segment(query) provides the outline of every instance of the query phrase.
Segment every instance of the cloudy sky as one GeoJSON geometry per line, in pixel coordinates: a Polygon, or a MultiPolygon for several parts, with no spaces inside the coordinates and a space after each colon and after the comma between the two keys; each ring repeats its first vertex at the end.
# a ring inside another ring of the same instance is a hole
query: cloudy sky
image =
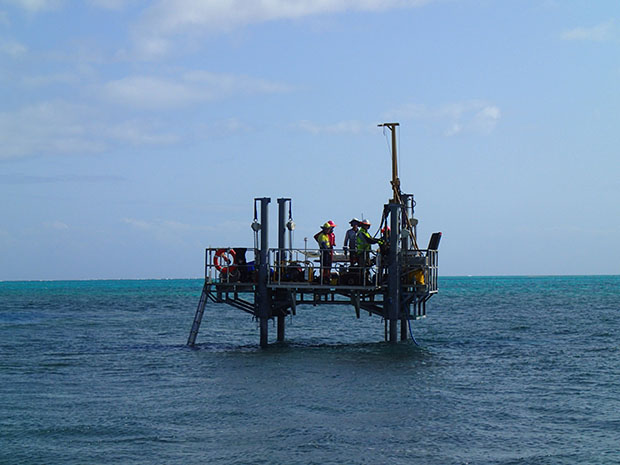
{"type": "Polygon", "coordinates": [[[338,246],[351,216],[366,216],[376,225],[390,193],[391,168],[387,140],[378,123],[398,120],[402,190],[416,194],[420,243],[425,244],[433,230],[445,233],[440,249],[441,275],[620,274],[620,2],[614,0],[241,0],[0,0],[0,251],[0,280],[201,277],[205,246],[252,245],[253,197],[271,197],[274,224],[278,197],[293,197],[294,244],[301,248],[327,218],[336,221],[338,246]]]}

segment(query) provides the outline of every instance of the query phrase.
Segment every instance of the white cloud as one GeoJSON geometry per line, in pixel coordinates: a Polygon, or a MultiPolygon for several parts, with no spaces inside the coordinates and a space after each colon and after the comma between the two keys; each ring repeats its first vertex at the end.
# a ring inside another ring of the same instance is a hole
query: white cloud
{"type": "Polygon", "coordinates": [[[498,122],[501,117],[501,113],[498,107],[493,105],[484,105],[480,110],[473,110],[473,115],[466,128],[466,129],[477,133],[488,134],[494,130],[498,122]]]}
{"type": "MultiPolygon", "coordinates": [[[[140,232],[162,242],[177,242],[188,236],[197,233],[201,233],[224,230],[229,231],[244,231],[248,230],[248,223],[244,221],[243,222],[227,220],[223,220],[216,224],[204,225],[188,224],[173,220],[158,219],[152,220],[146,220],[134,218],[123,218],[122,222],[129,226],[132,229],[140,232]]],[[[222,204],[218,204],[213,206],[219,215],[222,204]]],[[[225,207],[230,209],[230,206],[225,207]]]]}
{"type": "Polygon", "coordinates": [[[241,131],[246,132],[252,129],[251,126],[246,123],[241,121],[237,118],[229,118],[218,123],[216,123],[215,128],[227,133],[232,133],[241,131]]]}
{"type": "Polygon", "coordinates": [[[188,224],[172,220],[157,220],[149,221],[132,218],[124,218],[122,221],[132,229],[139,232],[141,236],[152,239],[158,242],[169,245],[176,245],[181,244],[197,232],[203,233],[214,228],[207,228],[188,224]]]}
{"type": "Polygon", "coordinates": [[[69,226],[63,222],[56,220],[54,221],[44,223],[44,226],[49,229],[58,230],[56,231],[68,230],[69,226]]]}
{"type": "Polygon", "coordinates": [[[90,0],[90,3],[95,6],[106,9],[114,10],[118,10],[122,9],[131,3],[135,3],[137,0],[90,0]]]}
{"type": "Polygon", "coordinates": [[[136,146],[145,145],[158,145],[162,144],[166,145],[175,143],[179,140],[178,136],[174,134],[165,132],[162,128],[157,125],[140,120],[134,119],[106,126],[100,129],[101,134],[109,140],[113,141],[129,143],[136,146]]]}
{"type": "Polygon", "coordinates": [[[107,95],[117,102],[140,107],[162,107],[183,106],[193,101],[196,97],[187,86],[173,81],[155,77],[141,76],[134,76],[108,82],[105,87],[107,95]]]}
{"type": "Polygon", "coordinates": [[[137,33],[137,44],[139,52],[147,56],[155,56],[169,52],[171,38],[178,35],[196,33],[200,34],[225,31],[250,24],[279,20],[296,19],[313,15],[338,13],[348,11],[376,11],[419,6],[435,0],[226,0],[159,0],[145,11],[141,26],[137,33]]]}
{"type": "Polygon", "coordinates": [[[192,229],[192,226],[187,224],[172,220],[162,220],[154,221],[150,222],[142,220],[130,218],[126,218],[122,221],[138,229],[156,231],[165,231],[172,232],[187,231],[192,229]]]}
{"type": "Polygon", "coordinates": [[[22,82],[26,85],[32,87],[37,87],[50,85],[57,84],[74,84],[78,83],[80,79],[77,74],[65,73],[54,73],[54,74],[31,76],[26,76],[22,78],[22,82]]]}
{"type": "Polygon", "coordinates": [[[181,107],[241,94],[246,95],[251,94],[284,92],[290,90],[288,86],[264,80],[225,74],[218,74],[202,71],[187,72],[177,79],[148,76],[132,76],[109,82],[105,85],[105,90],[108,97],[116,102],[142,108],[162,108],[181,107]]]}
{"type": "Polygon", "coordinates": [[[136,145],[171,143],[177,141],[176,137],[151,124],[134,120],[115,122],[108,122],[94,109],[61,101],[50,101],[23,107],[12,112],[0,113],[0,140],[2,147],[0,159],[6,159],[34,155],[61,154],[80,154],[100,152],[114,144],[125,143],[136,145]]]}
{"type": "Polygon", "coordinates": [[[23,107],[15,112],[0,113],[0,137],[3,147],[0,158],[9,158],[38,153],[61,152],[90,152],[101,149],[100,145],[85,138],[86,128],[79,115],[85,113],[84,109],[78,106],[56,101],[23,107]]]}
{"type": "Polygon", "coordinates": [[[57,7],[62,3],[61,0],[4,0],[4,2],[32,12],[37,12],[45,10],[53,9],[57,7]]]}
{"type": "Polygon", "coordinates": [[[569,30],[562,33],[561,38],[565,40],[573,40],[596,41],[602,42],[611,39],[614,27],[614,21],[612,20],[607,21],[592,27],[580,27],[569,30]]]}
{"type": "Polygon", "coordinates": [[[462,127],[459,123],[453,123],[451,127],[450,127],[444,131],[444,135],[445,135],[449,137],[457,135],[462,132],[463,128],[462,127]]]}
{"type": "Polygon", "coordinates": [[[330,134],[338,134],[347,133],[358,134],[362,132],[367,132],[376,128],[376,125],[362,123],[358,121],[343,121],[330,124],[317,124],[307,120],[303,120],[293,125],[294,128],[314,134],[321,134],[325,133],[330,134]]]}
{"type": "Polygon", "coordinates": [[[27,47],[21,43],[11,40],[0,40],[0,53],[9,55],[13,57],[18,57],[24,55],[27,51],[27,47]]]}
{"type": "Polygon", "coordinates": [[[77,175],[73,174],[53,175],[36,175],[17,173],[11,174],[0,174],[0,184],[31,184],[76,183],[117,183],[126,180],[122,177],[113,175],[77,175]]]}
{"type": "Polygon", "coordinates": [[[445,136],[453,136],[465,133],[487,134],[493,131],[501,117],[501,110],[495,105],[481,101],[469,101],[453,103],[432,107],[421,104],[406,104],[386,114],[386,119],[396,119],[401,120],[412,119],[424,121],[430,124],[438,125],[445,136]]]}
{"type": "Polygon", "coordinates": [[[255,132],[256,128],[255,126],[245,121],[238,118],[231,117],[223,120],[213,122],[209,124],[198,124],[195,129],[197,137],[229,137],[231,134],[255,132]]]}
{"type": "MultiPolygon", "coordinates": [[[[2,2],[35,13],[47,10],[52,10],[67,4],[66,0],[0,0],[2,2]]],[[[120,10],[132,3],[137,3],[138,0],[89,0],[87,2],[96,7],[112,10],[120,10]]]]}
{"type": "Polygon", "coordinates": [[[431,0],[231,0],[224,2],[220,0],[160,0],[146,11],[146,18],[149,24],[157,26],[162,33],[175,33],[187,27],[197,26],[219,29],[260,22],[282,19],[291,19],[320,14],[348,11],[374,11],[417,6],[427,3],[431,0]]]}

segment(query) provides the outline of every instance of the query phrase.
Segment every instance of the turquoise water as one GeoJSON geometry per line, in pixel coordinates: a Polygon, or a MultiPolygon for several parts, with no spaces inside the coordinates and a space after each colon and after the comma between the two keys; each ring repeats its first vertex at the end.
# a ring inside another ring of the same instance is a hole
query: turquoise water
{"type": "Polygon", "coordinates": [[[0,282],[0,463],[15,464],[165,464],[620,464],[620,276],[588,277],[442,278],[439,293],[428,305],[428,318],[412,323],[418,346],[410,342],[391,345],[383,342],[383,321],[365,314],[358,321],[352,307],[300,306],[295,317],[287,322],[287,343],[260,350],[258,327],[249,315],[223,305],[208,305],[195,350],[185,346],[202,286],[201,280],[138,281],[0,282]]]}

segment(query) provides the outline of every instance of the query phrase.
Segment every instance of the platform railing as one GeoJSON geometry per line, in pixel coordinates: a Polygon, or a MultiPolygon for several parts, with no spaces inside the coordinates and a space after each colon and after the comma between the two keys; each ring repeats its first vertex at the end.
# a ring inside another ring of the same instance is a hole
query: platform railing
{"type": "Polygon", "coordinates": [[[438,254],[437,250],[409,250],[401,251],[401,281],[403,284],[420,291],[431,294],[437,292],[438,264],[438,254]]]}
{"type": "Polygon", "coordinates": [[[205,280],[212,283],[228,284],[245,283],[252,283],[256,281],[257,260],[259,256],[258,249],[251,248],[229,247],[219,247],[205,249],[205,280]]]}
{"type": "Polygon", "coordinates": [[[428,270],[427,268],[429,286],[428,289],[429,293],[436,293],[438,290],[438,250],[429,250],[425,253],[427,253],[428,261],[428,270]]]}
{"type": "MultiPolygon", "coordinates": [[[[328,267],[321,262],[321,254],[331,252],[318,249],[269,249],[267,256],[269,270],[268,277],[268,285],[283,287],[309,287],[320,286],[331,287],[380,287],[386,283],[385,258],[377,251],[370,251],[366,263],[360,259],[356,262],[342,249],[332,249],[332,264],[328,267]]],[[[223,284],[256,284],[259,255],[259,251],[253,248],[221,247],[219,248],[207,248],[205,252],[205,277],[208,282],[223,284]]],[[[438,270],[438,254],[436,250],[407,250],[401,252],[402,276],[401,283],[419,291],[431,294],[437,292],[438,270]]]]}
{"type": "Polygon", "coordinates": [[[323,250],[319,249],[269,249],[268,258],[270,269],[268,285],[287,287],[311,286],[340,287],[379,287],[381,283],[381,255],[375,251],[371,251],[366,255],[366,264],[360,254],[353,258],[342,249],[323,250]],[[329,264],[328,254],[331,255],[331,266],[329,264]]]}

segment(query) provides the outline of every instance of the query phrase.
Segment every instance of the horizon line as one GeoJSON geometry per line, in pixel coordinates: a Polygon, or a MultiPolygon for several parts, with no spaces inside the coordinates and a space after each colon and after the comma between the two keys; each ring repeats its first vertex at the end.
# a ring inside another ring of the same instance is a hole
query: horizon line
{"type": "MultiPolygon", "coordinates": [[[[72,279],[68,278],[58,279],[14,279],[0,280],[0,283],[21,283],[50,282],[83,282],[106,281],[161,281],[184,280],[204,280],[204,277],[177,277],[173,278],[78,278],[72,279]]],[[[439,279],[446,278],[533,278],[556,277],[609,277],[620,276],[620,274],[594,273],[590,274],[515,274],[479,275],[454,275],[438,276],[439,279]]]]}

